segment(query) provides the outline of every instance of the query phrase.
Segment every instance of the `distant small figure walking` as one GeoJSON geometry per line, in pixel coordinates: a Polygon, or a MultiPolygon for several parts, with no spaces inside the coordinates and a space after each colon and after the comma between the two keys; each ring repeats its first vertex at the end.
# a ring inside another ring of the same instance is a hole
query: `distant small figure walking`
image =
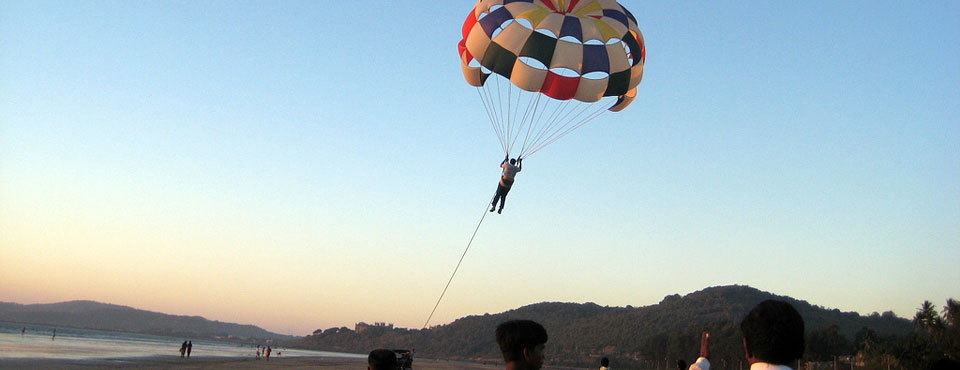
{"type": "Polygon", "coordinates": [[[21,336],[24,336],[25,335],[25,331],[26,329],[27,328],[23,327],[21,332],[21,336]]]}
{"type": "Polygon", "coordinates": [[[52,341],[55,340],[56,334],[56,329],[53,329],[52,337],[51,339],[52,341]]]}
{"type": "Polygon", "coordinates": [[[261,353],[260,351],[259,344],[256,350],[256,360],[259,360],[260,358],[261,353]]]}
{"type": "Polygon", "coordinates": [[[272,353],[272,349],[269,345],[266,350],[266,360],[268,361],[270,357],[271,351],[272,353]]]}
{"type": "Polygon", "coordinates": [[[184,358],[185,356],[186,351],[187,347],[187,341],[184,341],[181,346],[180,349],[181,358],[184,358]]]}
{"type": "Polygon", "coordinates": [[[192,350],[192,341],[189,341],[188,340],[186,349],[187,353],[187,358],[191,358],[190,357],[192,350]]]}

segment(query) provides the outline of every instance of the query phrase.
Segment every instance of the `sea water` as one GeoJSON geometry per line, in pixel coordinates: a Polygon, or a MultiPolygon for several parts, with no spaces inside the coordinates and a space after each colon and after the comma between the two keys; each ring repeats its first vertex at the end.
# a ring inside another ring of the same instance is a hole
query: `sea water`
{"type": "MultiPolygon", "coordinates": [[[[184,339],[152,335],[36,325],[4,322],[0,322],[0,358],[75,359],[100,359],[146,357],[171,355],[180,356],[179,350],[183,342],[189,338],[184,339]],[[26,328],[25,332],[21,334],[22,328],[26,328]],[[55,338],[52,334],[56,330],[55,338]]],[[[192,340],[193,347],[191,357],[255,357],[256,345],[243,344],[205,340],[192,340]]],[[[273,347],[272,358],[282,351],[282,357],[315,357],[366,358],[366,355],[282,348],[273,347]]]]}

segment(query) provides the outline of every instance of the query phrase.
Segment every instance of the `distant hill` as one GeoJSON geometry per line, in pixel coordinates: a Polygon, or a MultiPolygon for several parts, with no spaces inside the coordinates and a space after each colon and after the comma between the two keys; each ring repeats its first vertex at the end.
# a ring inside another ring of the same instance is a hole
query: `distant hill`
{"type": "Polygon", "coordinates": [[[237,341],[273,340],[282,341],[294,339],[295,337],[273,333],[252,325],[245,325],[208,320],[198,316],[178,316],[136,309],[129,307],[89,301],[72,301],[60,303],[28,305],[0,302],[0,321],[68,327],[139,333],[179,337],[218,339],[237,341]]]}
{"type": "Polygon", "coordinates": [[[881,335],[897,335],[911,332],[914,328],[910,321],[895,316],[891,312],[868,316],[815,306],[805,301],[776,295],[746,286],[722,286],[709,288],[683,296],[673,295],[665,297],[659,304],[643,307],[605,307],[590,303],[581,304],[549,302],[539,303],[500,313],[465,317],[448,324],[421,330],[370,328],[360,333],[344,328],[334,328],[316,332],[302,340],[299,345],[306,348],[364,353],[374,348],[416,348],[420,357],[492,361],[502,361],[493,335],[496,325],[510,319],[532,319],[544,325],[548,331],[548,363],[556,365],[594,366],[602,355],[616,359],[617,367],[651,365],[653,361],[682,358],[695,359],[699,346],[699,335],[704,329],[711,332],[713,357],[735,363],[742,358],[742,341],[738,329],[739,321],[758,303],[767,299],[779,299],[789,301],[802,315],[808,332],[836,324],[841,335],[852,341],[857,331],[866,327],[881,335]]]}

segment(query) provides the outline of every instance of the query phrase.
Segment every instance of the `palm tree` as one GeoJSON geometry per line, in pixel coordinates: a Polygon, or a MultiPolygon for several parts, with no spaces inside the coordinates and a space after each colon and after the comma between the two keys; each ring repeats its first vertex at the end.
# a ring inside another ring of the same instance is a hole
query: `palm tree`
{"type": "Polygon", "coordinates": [[[951,298],[947,300],[947,304],[943,310],[943,317],[947,324],[948,324],[952,327],[960,327],[960,302],[951,298]]]}
{"type": "Polygon", "coordinates": [[[855,334],[855,347],[858,352],[864,352],[869,353],[873,351],[876,347],[879,342],[879,338],[876,332],[867,327],[863,327],[855,334]]]}
{"type": "Polygon", "coordinates": [[[942,319],[938,314],[933,304],[927,300],[923,304],[913,319],[913,323],[917,326],[918,329],[929,332],[933,332],[943,328],[944,326],[942,319]]]}
{"type": "Polygon", "coordinates": [[[944,353],[948,356],[954,358],[960,358],[960,303],[952,298],[947,300],[947,305],[944,307],[943,314],[944,321],[949,325],[942,336],[942,341],[944,344],[944,353]]]}

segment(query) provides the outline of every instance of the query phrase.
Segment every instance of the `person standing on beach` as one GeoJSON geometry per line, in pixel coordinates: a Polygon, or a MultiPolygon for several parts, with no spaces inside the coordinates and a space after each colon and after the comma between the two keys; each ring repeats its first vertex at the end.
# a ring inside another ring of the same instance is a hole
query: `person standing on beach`
{"type": "Polygon", "coordinates": [[[51,339],[52,341],[55,340],[56,334],[56,329],[53,329],[52,337],[51,339]]]}
{"type": "Polygon", "coordinates": [[[191,358],[190,357],[192,350],[192,341],[188,341],[187,344],[186,351],[187,349],[187,358],[191,358]]]}
{"type": "Polygon", "coordinates": [[[496,340],[500,348],[508,370],[538,370],[543,366],[544,356],[544,348],[548,338],[547,332],[543,326],[531,320],[511,320],[501,323],[496,330],[496,340]]]}
{"type": "Polygon", "coordinates": [[[25,331],[26,329],[27,328],[23,327],[21,332],[21,336],[24,336],[25,335],[25,331]]]}
{"type": "Polygon", "coordinates": [[[272,353],[272,348],[269,346],[267,346],[266,353],[266,360],[268,361],[270,357],[271,351],[272,353]]]}
{"type": "Polygon", "coordinates": [[[184,358],[187,346],[187,341],[184,341],[181,346],[180,348],[181,358],[184,358]]]}
{"type": "Polygon", "coordinates": [[[260,358],[261,353],[259,345],[258,346],[256,350],[256,360],[259,360],[260,358]]]}

